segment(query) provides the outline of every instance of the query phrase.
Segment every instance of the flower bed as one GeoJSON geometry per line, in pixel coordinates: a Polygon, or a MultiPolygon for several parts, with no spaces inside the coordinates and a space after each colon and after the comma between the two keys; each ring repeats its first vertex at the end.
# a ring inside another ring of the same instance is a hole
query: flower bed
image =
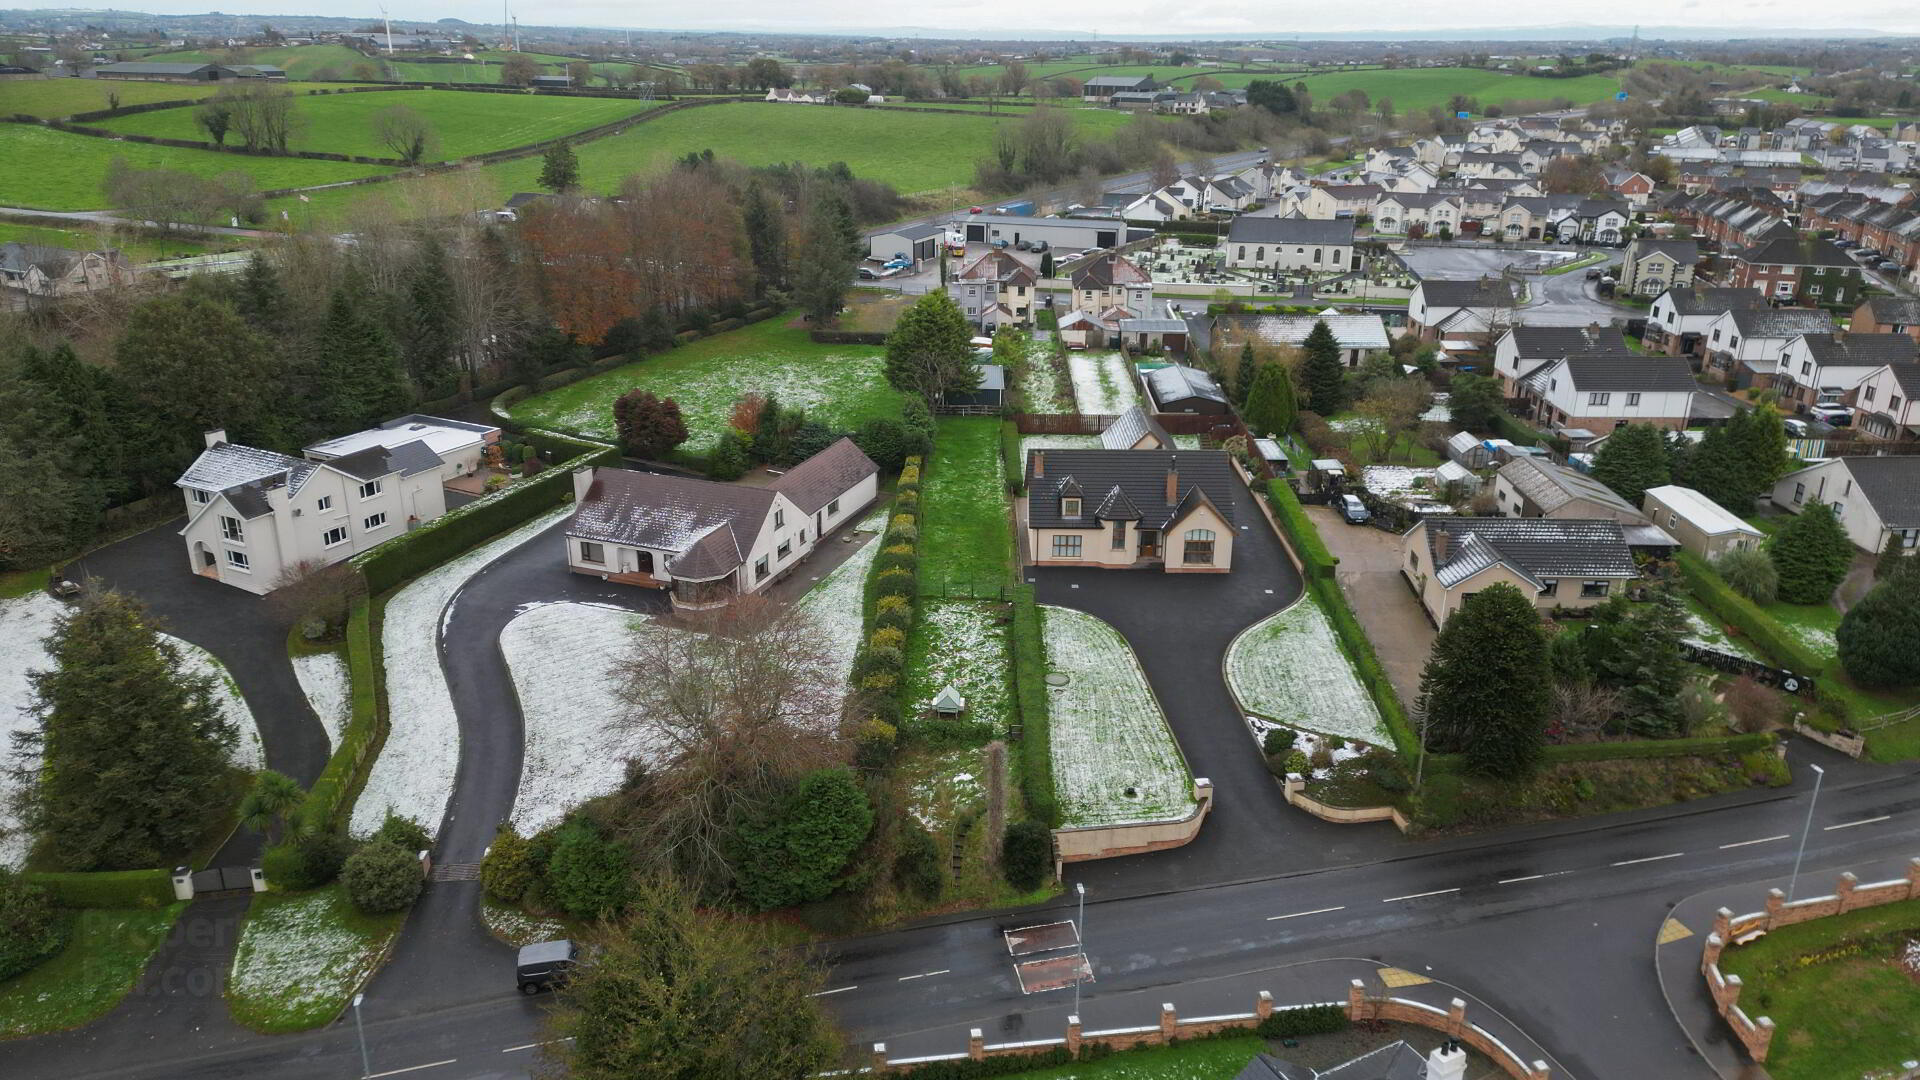
{"type": "Polygon", "coordinates": [[[1118,632],[1098,618],[1072,609],[1048,606],[1041,609],[1047,665],[1051,673],[1067,677],[1066,685],[1048,688],[1052,764],[1063,826],[1082,826],[1177,820],[1187,817],[1195,808],[1191,773],[1132,650],[1118,632]]]}
{"type": "Polygon", "coordinates": [[[1264,620],[1241,633],[1230,645],[1225,663],[1227,682],[1244,710],[1261,719],[1292,728],[1391,747],[1392,738],[1378,710],[1312,593],[1306,594],[1297,604],[1264,620]]]}

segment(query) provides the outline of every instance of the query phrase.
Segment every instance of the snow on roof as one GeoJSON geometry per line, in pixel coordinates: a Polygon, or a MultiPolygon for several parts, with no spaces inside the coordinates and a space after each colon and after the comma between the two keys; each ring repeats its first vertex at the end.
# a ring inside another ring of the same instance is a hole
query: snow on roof
{"type": "Polygon", "coordinates": [[[179,486],[219,491],[233,487],[279,477],[295,471],[303,475],[314,467],[299,459],[272,451],[222,442],[204,450],[175,483],[179,486]]]}
{"type": "Polygon", "coordinates": [[[1760,531],[1694,489],[1677,485],[1663,485],[1646,489],[1645,495],[1649,502],[1656,500],[1708,535],[1720,535],[1728,533],[1742,533],[1759,537],[1760,531]]]}
{"type": "Polygon", "coordinates": [[[423,440],[429,448],[444,459],[450,454],[481,443],[487,434],[498,429],[492,427],[415,414],[389,421],[378,427],[311,444],[302,451],[315,460],[328,460],[347,456],[372,447],[394,448],[416,440],[423,440]]]}

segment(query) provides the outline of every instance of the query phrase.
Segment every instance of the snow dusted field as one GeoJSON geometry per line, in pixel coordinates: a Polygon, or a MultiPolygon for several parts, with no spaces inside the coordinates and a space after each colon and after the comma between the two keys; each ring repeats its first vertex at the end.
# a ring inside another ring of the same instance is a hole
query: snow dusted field
{"type": "Polygon", "coordinates": [[[1728,636],[1716,618],[1702,609],[1698,602],[1689,599],[1686,606],[1687,625],[1684,640],[1697,646],[1757,661],[1765,662],[1743,643],[1728,636]]]}
{"type": "MultiPolygon", "coordinates": [[[[1030,435],[1022,437],[1021,444],[1023,459],[1027,452],[1032,450],[1075,449],[1102,449],[1100,437],[1096,435],[1030,435]]],[[[1174,435],[1174,442],[1179,449],[1200,449],[1200,444],[1198,435],[1174,435]]]]}
{"type": "Polygon", "coordinates": [[[351,719],[350,677],[346,662],[338,653],[317,653],[292,657],[295,674],[303,692],[326,732],[330,747],[337,748],[341,732],[351,719]]]}
{"type": "Polygon", "coordinates": [[[278,1017],[302,1017],[316,1024],[330,1017],[378,964],[387,936],[364,937],[345,926],[347,903],[340,888],[333,887],[268,905],[256,903],[245,920],[232,967],[229,994],[254,1016],[266,1011],[278,1017]]]}
{"type": "Polygon", "coordinates": [[[184,670],[191,675],[210,675],[214,680],[214,698],[226,719],[235,726],[238,736],[231,758],[236,766],[251,771],[256,771],[265,767],[265,757],[256,720],[223,664],[209,652],[181,638],[163,634],[162,638],[173,643],[179,650],[184,670]]]}
{"type": "Polygon", "coordinates": [[[1194,806],[1191,775],[1157,702],[1129,646],[1117,631],[1096,617],[1069,608],[1042,607],[1045,650],[1049,672],[1068,676],[1067,686],[1049,686],[1050,733],[1054,778],[1064,826],[1081,826],[1176,820],[1186,817],[1194,806]]]}
{"type": "Polygon", "coordinates": [[[1229,648],[1225,666],[1228,683],[1244,711],[1293,728],[1388,746],[1392,741],[1379,713],[1342,649],[1328,620],[1310,594],[1288,609],[1271,616],[1240,634],[1229,648]]]}
{"type": "MultiPolygon", "coordinates": [[[[881,546],[879,536],[872,536],[845,561],[805,594],[795,607],[816,624],[838,674],[836,685],[844,688],[849,682],[864,628],[863,605],[866,578],[881,546]]],[[[883,528],[887,509],[883,506],[876,509],[855,527],[858,531],[876,533],[883,528]]]]}
{"type": "Polygon", "coordinates": [[[351,828],[359,836],[375,832],[389,810],[416,821],[432,833],[438,829],[453,787],[459,741],[457,719],[438,653],[439,635],[451,601],[470,577],[570,513],[572,506],[561,506],[510,533],[424,574],[392,597],[384,609],[382,637],[390,720],[388,737],[354,809],[351,828]]]}
{"type": "Polygon", "coordinates": [[[1139,403],[1140,397],[1134,367],[1122,353],[1081,351],[1069,354],[1069,365],[1079,413],[1097,415],[1116,415],[1139,403]]]}
{"type": "Polygon", "coordinates": [[[915,633],[914,655],[909,658],[909,687],[911,716],[930,715],[933,699],[945,685],[954,684],[967,703],[963,721],[991,725],[996,732],[1004,732],[1011,709],[1007,633],[1002,606],[961,600],[931,600],[926,603],[915,633]]]}
{"type": "MultiPolygon", "coordinates": [[[[50,663],[41,642],[52,633],[54,620],[66,609],[64,604],[39,591],[0,602],[0,683],[0,763],[13,763],[12,733],[29,728],[32,693],[27,673],[48,668],[50,663]]],[[[18,786],[5,768],[0,768],[0,834],[0,865],[17,868],[23,863],[30,844],[28,838],[12,831],[17,824],[13,805],[18,786]]]]}
{"type": "Polygon", "coordinates": [[[1057,391],[1057,377],[1053,367],[1049,346],[1035,341],[1030,351],[1030,357],[1021,380],[1021,386],[1029,410],[1038,413],[1051,413],[1056,411],[1055,398],[1057,391]]]}

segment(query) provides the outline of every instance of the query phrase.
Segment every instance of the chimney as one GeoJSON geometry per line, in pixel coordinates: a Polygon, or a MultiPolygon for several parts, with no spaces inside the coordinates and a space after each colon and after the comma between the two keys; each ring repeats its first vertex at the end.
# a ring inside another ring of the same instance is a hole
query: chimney
{"type": "Polygon", "coordinates": [[[1175,504],[1178,500],[1178,493],[1179,481],[1177,463],[1177,455],[1169,454],[1165,488],[1165,502],[1169,505],[1175,504]]]}
{"type": "Polygon", "coordinates": [[[227,433],[225,429],[215,429],[204,433],[204,439],[205,447],[210,448],[227,441],[227,433]]]}
{"type": "Polygon", "coordinates": [[[1032,455],[1032,472],[1034,479],[1044,478],[1044,451],[1035,450],[1032,455]]]}
{"type": "Polygon", "coordinates": [[[1464,1080],[1467,1064],[1467,1056],[1458,1041],[1450,1038],[1431,1052],[1427,1061],[1426,1080],[1464,1080]]]}
{"type": "Polygon", "coordinates": [[[576,506],[583,502],[594,481],[596,470],[592,467],[584,467],[573,471],[573,487],[574,499],[576,506]]]}

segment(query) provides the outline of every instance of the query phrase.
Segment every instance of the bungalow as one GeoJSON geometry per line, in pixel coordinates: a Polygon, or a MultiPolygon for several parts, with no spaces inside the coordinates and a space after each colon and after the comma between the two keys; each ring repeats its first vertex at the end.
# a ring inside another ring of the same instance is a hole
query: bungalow
{"type": "Polygon", "coordinates": [[[1876,296],[1855,308],[1848,326],[1853,332],[1872,333],[1906,333],[1920,340],[1920,299],[1902,296],[1876,296]]]}
{"type": "Polygon", "coordinates": [[[1547,364],[1577,353],[1610,353],[1625,356],[1632,355],[1620,330],[1613,326],[1602,327],[1595,324],[1586,326],[1515,326],[1503,333],[1494,345],[1494,367],[1501,380],[1504,394],[1510,398],[1519,396],[1521,381],[1547,364]]]}
{"type": "Polygon", "coordinates": [[[1808,305],[1837,304],[1859,301],[1864,283],[1860,266],[1830,240],[1781,236],[1734,254],[1730,284],[1757,290],[1770,299],[1808,305]]]}
{"type": "Polygon", "coordinates": [[[1419,282],[1409,300],[1408,329],[1426,341],[1441,341],[1443,336],[1496,334],[1504,330],[1518,304],[1518,297],[1512,285],[1503,278],[1425,279],[1419,282]]]}
{"type": "Polygon", "coordinates": [[[984,329],[1006,326],[1025,326],[1030,320],[1038,276],[1032,267],[1008,251],[995,249],[989,251],[952,278],[947,285],[948,293],[969,319],[984,329]]]}
{"type": "Polygon", "coordinates": [[[1657,349],[1669,355],[1697,355],[1702,338],[1715,319],[1731,309],[1758,307],[1763,299],[1749,289],[1696,287],[1673,288],[1658,296],[1650,307],[1643,343],[1650,350],[1657,349]]]}
{"type": "Polygon", "coordinates": [[[1156,413],[1183,413],[1223,415],[1231,411],[1229,400],[1211,375],[1199,369],[1180,365],[1169,365],[1146,372],[1144,378],[1156,413]]]}
{"type": "MultiPolygon", "coordinates": [[[[1831,334],[1836,324],[1826,311],[1803,308],[1740,307],[1728,309],[1709,322],[1700,341],[1705,365],[1731,374],[1736,387],[1743,388],[1767,381],[1777,369],[1779,359],[1788,344],[1803,334],[1831,334]]],[[[1748,296],[1760,299],[1760,294],[1744,289],[1748,296]]]]}
{"type": "Polygon", "coordinates": [[[1838,402],[1882,366],[1892,363],[1909,363],[1920,357],[1920,342],[1904,334],[1808,333],[1795,338],[1783,349],[1770,385],[1786,400],[1804,408],[1815,404],[1838,402]]]}
{"type": "Polygon", "coordinates": [[[1890,536],[1898,536],[1900,548],[1911,549],[1920,544],[1920,456],[1835,457],[1787,474],[1774,485],[1770,501],[1789,512],[1798,513],[1814,502],[1829,503],[1856,547],[1871,554],[1883,551],[1890,536]]]}
{"type": "Polygon", "coordinates": [[[1594,607],[1602,603],[1640,576],[1622,528],[1616,521],[1538,518],[1466,517],[1437,515],[1424,517],[1403,537],[1401,569],[1435,626],[1442,625],[1473,593],[1498,583],[1511,584],[1533,599],[1537,609],[1594,607]]]}
{"type": "Polygon", "coordinates": [[[1692,285],[1695,265],[1700,257],[1697,243],[1691,239],[1673,239],[1639,236],[1629,243],[1620,273],[1619,287],[1622,292],[1637,296],[1657,296],[1672,288],[1684,289],[1692,285]]]}
{"type": "Polygon", "coordinates": [[[1223,315],[1213,319],[1213,339],[1223,352],[1235,353],[1245,343],[1275,347],[1300,348],[1317,323],[1326,323],[1339,345],[1342,362],[1349,368],[1356,368],[1374,355],[1390,348],[1391,340],[1383,319],[1377,314],[1346,315],[1331,309],[1314,316],[1223,315]]]}
{"type": "Polygon", "coordinates": [[[62,297],[87,293],[99,289],[133,284],[136,271],[119,250],[109,249],[84,252],[43,245],[7,242],[0,245],[0,286],[17,289],[31,296],[62,297]]]}
{"type": "Polygon", "coordinates": [[[1861,379],[1850,398],[1856,410],[1854,430],[1862,436],[1874,439],[1908,441],[1920,437],[1920,363],[1900,361],[1886,364],[1861,379]]]}
{"type": "Polygon", "coordinates": [[[1692,488],[1675,485],[1662,485],[1644,490],[1643,511],[1653,523],[1678,540],[1681,547],[1703,558],[1713,559],[1729,551],[1759,546],[1763,536],[1757,529],[1692,488]]]}
{"type": "Polygon", "coordinates": [[[1231,571],[1237,527],[1235,498],[1238,484],[1226,451],[1121,450],[1029,450],[1024,514],[1027,560],[1039,566],[1085,566],[1114,569],[1157,568],[1170,573],[1223,573],[1231,571]]]}
{"type": "Polygon", "coordinates": [[[1282,217],[1240,216],[1231,223],[1226,238],[1227,265],[1234,268],[1286,272],[1345,272],[1355,267],[1357,258],[1354,241],[1354,223],[1350,220],[1313,219],[1301,216],[1282,217]]]}
{"type": "Polygon", "coordinates": [[[1536,458],[1525,457],[1512,459],[1499,469],[1495,478],[1496,506],[1502,516],[1518,518],[1605,519],[1627,526],[1649,525],[1650,519],[1604,484],[1585,473],[1536,458]]]}
{"type": "Polygon", "coordinates": [[[1520,386],[1534,422],[1564,428],[1583,428],[1602,434],[1629,423],[1649,423],[1662,428],[1682,430],[1688,426],[1694,394],[1699,391],[1688,364],[1680,358],[1602,354],[1575,354],[1550,364],[1526,378],[1520,386]]]}
{"type": "Polygon", "coordinates": [[[876,497],[878,468],[849,439],[843,438],[792,468],[765,488],[600,466],[574,472],[575,511],[565,526],[566,563],[571,572],[596,576],[611,582],[668,590],[675,607],[700,609],[721,606],[737,596],[760,591],[793,570],[827,536],[862,512],[876,497]]]}

